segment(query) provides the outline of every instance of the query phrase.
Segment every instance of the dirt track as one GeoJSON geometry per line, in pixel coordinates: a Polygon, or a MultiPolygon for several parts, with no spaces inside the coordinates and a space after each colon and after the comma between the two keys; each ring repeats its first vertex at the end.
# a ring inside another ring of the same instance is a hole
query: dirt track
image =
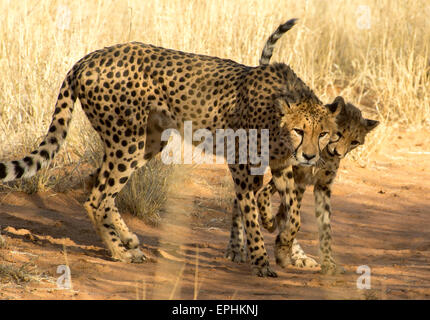
{"type": "MultiPolygon", "coordinates": [[[[124,218],[132,230],[138,234],[144,250],[151,258],[148,263],[133,265],[111,261],[101,242],[93,230],[82,206],[85,196],[80,190],[58,195],[48,194],[26,195],[19,193],[2,194],[0,198],[0,229],[9,246],[0,250],[0,263],[12,263],[18,267],[27,262],[33,262],[51,281],[32,282],[22,287],[12,283],[3,287],[0,292],[1,299],[231,299],[430,299],[430,173],[429,134],[423,131],[405,134],[390,140],[390,145],[376,156],[365,169],[345,160],[333,190],[332,201],[333,210],[332,223],[335,258],[347,271],[345,275],[326,276],[311,271],[292,268],[282,269],[276,266],[273,257],[274,236],[265,232],[265,240],[272,264],[278,273],[278,279],[263,279],[252,276],[248,264],[236,264],[223,258],[229,235],[230,212],[216,192],[228,173],[225,166],[207,166],[194,169],[190,178],[178,187],[174,199],[170,202],[161,227],[151,227],[134,217],[124,214],[124,218]],[[58,290],[55,281],[60,276],[56,272],[58,266],[67,263],[71,270],[73,290],[58,290]],[[371,267],[371,290],[356,289],[357,269],[361,264],[371,267]]],[[[302,228],[298,237],[305,251],[312,256],[317,257],[317,228],[314,219],[312,190],[307,190],[302,208],[302,228]]]]}

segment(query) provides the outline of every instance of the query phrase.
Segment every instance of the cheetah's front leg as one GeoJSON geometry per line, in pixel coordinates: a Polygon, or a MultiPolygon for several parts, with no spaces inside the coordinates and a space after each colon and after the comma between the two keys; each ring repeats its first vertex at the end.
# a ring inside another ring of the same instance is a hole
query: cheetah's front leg
{"type": "Polygon", "coordinates": [[[271,196],[277,191],[274,183],[272,179],[259,193],[257,199],[258,208],[261,215],[261,219],[263,227],[271,233],[275,231],[277,227],[277,223],[274,216],[273,217],[272,211],[271,196]]]}
{"type": "Polygon", "coordinates": [[[314,188],[315,204],[315,215],[316,215],[319,232],[320,255],[322,260],[321,267],[321,272],[327,274],[345,273],[345,271],[343,267],[336,264],[332,256],[331,241],[331,231],[330,218],[331,214],[330,195],[330,191],[328,187],[320,184],[316,184],[314,188]]]}
{"type": "Polygon", "coordinates": [[[238,263],[246,261],[246,252],[244,234],[244,228],[243,223],[242,214],[238,206],[237,199],[235,199],[234,204],[232,216],[232,222],[231,227],[230,238],[228,246],[226,252],[225,257],[230,260],[238,263]]]}
{"type": "Polygon", "coordinates": [[[254,185],[260,184],[262,180],[262,176],[251,176],[249,165],[239,164],[241,165],[235,165],[231,164],[229,166],[235,185],[235,193],[236,191],[238,205],[242,213],[247,242],[248,256],[251,263],[253,273],[262,277],[277,277],[277,275],[270,267],[269,262],[258,220],[259,214],[255,197],[253,190],[259,188],[254,185]]]}
{"type": "MultiPolygon", "coordinates": [[[[269,232],[273,232],[281,222],[280,220],[287,215],[285,203],[290,203],[290,193],[285,193],[285,199],[281,203],[275,218],[272,214],[271,207],[271,195],[276,191],[276,187],[272,179],[263,189],[258,195],[258,205],[261,215],[262,224],[269,232]]],[[[293,266],[301,268],[316,268],[320,265],[312,258],[307,256],[295,238],[292,245],[291,256],[290,258],[284,257],[283,259],[285,265],[289,261],[293,266]]],[[[299,210],[305,189],[305,185],[299,185],[295,184],[295,192],[293,191],[297,196],[297,206],[299,210]]]]}
{"type": "Polygon", "coordinates": [[[295,185],[293,175],[293,170],[292,166],[285,167],[287,168],[272,171],[272,178],[281,198],[281,204],[284,205],[285,209],[277,215],[277,221],[279,233],[276,239],[275,246],[275,256],[277,264],[283,267],[285,267],[291,263],[290,257],[292,256],[292,246],[296,235],[300,228],[300,217],[297,198],[297,192],[295,189],[295,185]]]}
{"type": "MultiPolygon", "coordinates": [[[[316,268],[320,265],[312,258],[307,256],[295,238],[292,245],[291,258],[291,264],[296,267],[303,268],[316,268]]],[[[306,188],[306,186],[301,184],[295,183],[295,189],[292,193],[297,195],[297,205],[299,211],[301,207],[302,198],[306,188]]],[[[277,218],[277,224],[281,223],[280,221],[281,217],[287,216],[287,213],[282,212],[286,210],[286,206],[285,203],[281,202],[276,218],[277,218]]],[[[286,193],[286,201],[284,202],[290,203],[289,193],[286,193]]]]}
{"type": "MultiPolygon", "coordinates": [[[[235,199],[234,203],[231,228],[230,237],[229,243],[226,252],[225,257],[230,260],[234,262],[245,262],[247,257],[246,250],[246,246],[244,236],[244,229],[242,212],[240,210],[238,206],[237,199],[235,199]]],[[[263,176],[254,176],[253,181],[253,190],[255,195],[260,189],[263,183],[263,176]]],[[[259,204],[258,206],[259,213],[261,213],[259,204]]],[[[265,220],[264,220],[262,216],[263,225],[265,220]]],[[[269,206],[270,204],[270,196],[269,198],[269,206]]]]}

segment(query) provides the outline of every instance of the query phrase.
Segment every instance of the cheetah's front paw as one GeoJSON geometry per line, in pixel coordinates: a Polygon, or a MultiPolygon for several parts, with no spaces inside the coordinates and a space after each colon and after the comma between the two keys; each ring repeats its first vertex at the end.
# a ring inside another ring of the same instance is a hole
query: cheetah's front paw
{"type": "Polygon", "coordinates": [[[135,248],[137,249],[120,250],[122,251],[117,250],[113,255],[112,253],[112,258],[119,261],[129,263],[141,263],[145,261],[146,257],[143,253],[139,248],[135,248]]]}
{"type": "Polygon", "coordinates": [[[140,243],[138,237],[133,233],[129,233],[127,237],[124,239],[122,239],[123,244],[129,249],[134,249],[138,248],[138,247],[140,243]]]}
{"type": "Polygon", "coordinates": [[[253,274],[254,274],[260,277],[277,277],[277,273],[274,271],[272,269],[269,265],[267,265],[262,267],[260,266],[253,266],[252,270],[253,274]]]}
{"type": "Polygon", "coordinates": [[[296,259],[292,259],[292,262],[293,266],[300,268],[318,268],[320,265],[312,258],[305,256],[307,257],[303,257],[296,259]]]}
{"type": "Polygon", "coordinates": [[[326,262],[321,265],[321,273],[324,274],[329,275],[344,274],[345,272],[345,271],[344,267],[341,266],[331,262],[326,262]]]}
{"type": "Polygon", "coordinates": [[[146,261],[147,259],[145,255],[143,253],[139,248],[134,248],[136,249],[132,249],[128,250],[131,255],[131,262],[134,263],[141,263],[146,261]]]}
{"type": "Polygon", "coordinates": [[[268,221],[266,221],[262,220],[262,224],[265,229],[271,233],[273,233],[277,228],[277,222],[275,218],[273,218],[268,221]]]}
{"type": "Polygon", "coordinates": [[[230,244],[227,248],[225,255],[225,259],[226,258],[234,262],[239,263],[246,262],[246,259],[247,257],[245,249],[242,247],[236,248],[232,248],[232,246],[230,244]]]}
{"type": "Polygon", "coordinates": [[[280,267],[285,268],[293,263],[291,259],[291,250],[286,246],[282,246],[278,247],[275,247],[275,256],[276,262],[280,267]]]}

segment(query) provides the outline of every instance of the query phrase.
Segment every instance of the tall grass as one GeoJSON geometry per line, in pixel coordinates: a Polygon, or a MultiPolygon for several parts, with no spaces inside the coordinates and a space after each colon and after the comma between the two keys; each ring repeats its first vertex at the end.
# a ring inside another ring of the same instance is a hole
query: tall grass
{"type": "Polygon", "coordinates": [[[132,176],[126,185],[117,196],[116,200],[116,204],[119,210],[125,212],[129,212],[139,217],[147,223],[153,225],[157,226],[161,220],[160,213],[164,206],[168,198],[170,184],[174,178],[174,173],[175,167],[166,165],[159,158],[153,158],[143,167],[137,170],[132,176]]]}
{"type": "MultiPolygon", "coordinates": [[[[209,0],[130,0],[104,1],[0,0],[0,65],[0,159],[7,159],[23,155],[34,142],[41,139],[45,134],[50,121],[59,87],[66,73],[78,59],[87,53],[104,46],[134,40],[181,50],[229,58],[248,65],[257,65],[261,50],[267,37],[279,24],[292,17],[300,18],[298,25],[280,40],[272,60],[289,63],[299,76],[312,88],[323,101],[331,101],[338,93],[384,122],[383,129],[395,124],[419,127],[429,125],[430,113],[430,19],[430,4],[427,0],[410,1],[374,0],[342,1],[209,0]],[[360,6],[367,6],[370,11],[370,29],[360,27],[360,6]]],[[[76,155],[85,154],[93,140],[82,139],[82,132],[92,132],[81,110],[77,108],[67,142],[57,161],[62,162],[76,155]]]]}

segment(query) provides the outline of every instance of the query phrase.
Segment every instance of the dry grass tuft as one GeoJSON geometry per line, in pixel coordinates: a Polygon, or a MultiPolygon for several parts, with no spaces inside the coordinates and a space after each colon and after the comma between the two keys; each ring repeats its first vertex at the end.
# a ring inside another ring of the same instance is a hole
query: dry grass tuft
{"type": "Polygon", "coordinates": [[[216,196],[214,198],[215,206],[227,212],[230,212],[234,206],[234,201],[236,197],[233,180],[228,174],[221,178],[220,183],[216,185],[209,185],[209,188],[212,188],[216,196]]]}
{"type": "Polygon", "coordinates": [[[172,165],[165,165],[159,158],[154,158],[148,162],[145,166],[136,171],[118,195],[116,199],[116,204],[119,210],[123,212],[129,212],[141,218],[147,223],[153,225],[158,225],[160,221],[160,213],[167,200],[170,188],[170,183],[176,167],[172,165]]]}
{"type": "Polygon", "coordinates": [[[31,282],[32,281],[40,282],[46,278],[38,269],[34,263],[29,262],[23,264],[19,266],[15,266],[14,264],[0,264],[0,284],[4,285],[7,284],[14,283],[19,285],[31,282]]]}
{"type": "Polygon", "coordinates": [[[7,243],[5,239],[1,234],[0,232],[0,249],[8,248],[7,247],[7,243]]]}

